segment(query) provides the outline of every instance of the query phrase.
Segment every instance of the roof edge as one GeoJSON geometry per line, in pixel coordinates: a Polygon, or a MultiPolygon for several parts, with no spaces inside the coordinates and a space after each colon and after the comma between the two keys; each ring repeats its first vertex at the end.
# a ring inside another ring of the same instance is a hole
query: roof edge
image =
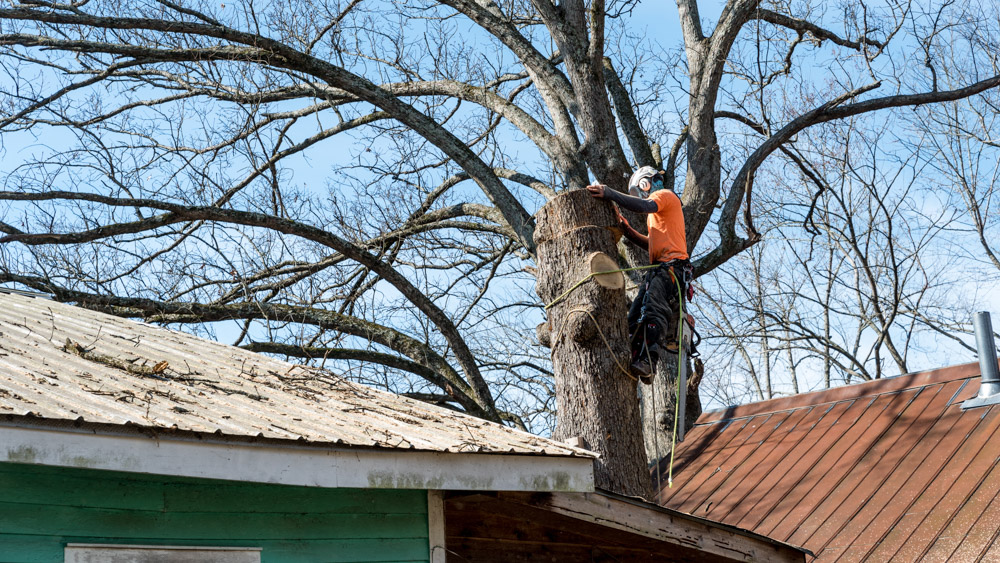
{"type": "Polygon", "coordinates": [[[742,405],[731,406],[706,412],[701,415],[695,424],[700,425],[817,405],[836,402],[898,391],[930,384],[938,384],[956,380],[980,377],[980,368],[978,362],[963,364],[876,380],[778,398],[742,405]]]}
{"type": "Polygon", "coordinates": [[[593,490],[593,459],[579,457],[485,453],[452,453],[310,444],[273,440],[228,440],[214,434],[200,435],[124,429],[110,425],[99,430],[92,426],[75,428],[70,425],[33,424],[25,419],[14,421],[0,419],[0,463],[17,463],[61,467],[73,467],[157,475],[332,488],[431,489],[544,492],[589,492],[593,490]]]}
{"type": "Polygon", "coordinates": [[[411,443],[426,451],[598,457],[592,453],[552,439],[352,381],[318,367],[295,364],[197,336],[88,309],[0,288],[0,324],[9,353],[0,365],[0,415],[33,416],[97,424],[138,425],[165,431],[180,429],[190,432],[254,438],[261,435],[278,440],[296,441],[301,438],[327,447],[349,443],[358,447],[385,447],[409,450],[411,443]],[[156,378],[142,377],[109,358],[170,369],[156,378]],[[68,339],[98,351],[94,356],[69,353],[64,345],[68,339]]]}
{"type": "Polygon", "coordinates": [[[706,526],[723,530],[784,549],[790,549],[814,557],[814,553],[804,547],[785,542],[753,531],[710,519],[701,517],[661,505],[650,502],[640,498],[626,496],[602,489],[598,489],[592,494],[603,496],[647,510],[666,515],[672,518],[686,519],[706,526]]]}
{"type": "MultiPolygon", "coordinates": [[[[36,428],[121,436],[141,436],[157,440],[164,439],[183,441],[200,441],[265,446],[277,448],[305,448],[328,449],[333,448],[380,452],[417,452],[450,454],[507,455],[565,458],[599,459],[600,455],[596,452],[560,442],[554,444],[571,451],[546,451],[543,447],[537,452],[518,452],[486,449],[461,451],[450,449],[435,449],[352,444],[340,441],[316,441],[303,438],[291,439],[244,434],[225,433],[221,431],[209,432],[169,427],[146,425],[130,421],[123,424],[89,421],[81,417],[75,419],[46,417],[31,413],[26,414],[0,413],[0,429],[7,426],[36,428]]],[[[553,439],[530,435],[553,442],[557,442],[553,439]]]]}
{"type": "Polygon", "coordinates": [[[624,496],[604,490],[597,490],[589,493],[569,493],[531,494],[511,492],[499,493],[498,498],[503,501],[522,504],[563,516],[641,536],[670,544],[692,547],[715,556],[712,560],[743,561],[805,562],[807,555],[813,554],[808,550],[752,532],[654,504],[637,498],[624,496]]]}

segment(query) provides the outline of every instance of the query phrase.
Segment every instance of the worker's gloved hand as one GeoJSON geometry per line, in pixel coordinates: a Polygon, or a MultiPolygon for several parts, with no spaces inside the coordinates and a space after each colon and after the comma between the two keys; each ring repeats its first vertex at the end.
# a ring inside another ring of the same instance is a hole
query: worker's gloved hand
{"type": "Polygon", "coordinates": [[[630,227],[629,223],[620,211],[617,205],[613,206],[619,226],[624,229],[630,227]]]}
{"type": "Polygon", "coordinates": [[[605,195],[606,186],[602,184],[597,183],[586,186],[586,188],[594,198],[603,199],[605,195]]]}

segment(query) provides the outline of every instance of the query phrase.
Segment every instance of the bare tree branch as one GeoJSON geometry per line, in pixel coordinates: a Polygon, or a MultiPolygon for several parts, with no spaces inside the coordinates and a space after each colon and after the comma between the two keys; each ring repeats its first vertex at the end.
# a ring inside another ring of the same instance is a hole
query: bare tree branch
{"type": "Polygon", "coordinates": [[[838,45],[861,51],[864,46],[872,46],[881,49],[885,47],[886,43],[867,37],[862,37],[856,41],[845,39],[826,29],[805,20],[788,16],[768,9],[758,9],[753,12],[753,17],[769,23],[803,33],[808,33],[819,41],[828,40],[838,45]]]}

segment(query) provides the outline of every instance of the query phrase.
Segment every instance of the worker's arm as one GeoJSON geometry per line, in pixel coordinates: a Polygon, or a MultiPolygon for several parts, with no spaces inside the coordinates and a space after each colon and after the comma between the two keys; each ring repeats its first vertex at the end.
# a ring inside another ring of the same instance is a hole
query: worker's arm
{"type": "MultiPolygon", "coordinates": [[[[592,196],[599,199],[606,199],[616,203],[620,206],[634,212],[647,214],[658,212],[658,206],[655,202],[631,196],[612,190],[601,184],[593,184],[586,187],[592,196]]],[[[648,237],[640,233],[632,227],[616,208],[615,210],[626,237],[641,248],[648,250],[648,237]]]]}
{"type": "Polygon", "coordinates": [[[601,184],[591,184],[586,187],[593,197],[600,199],[607,199],[616,203],[621,207],[637,213],[641,213],[646,214],[658,212],[658,206],[656,202],[635,197],[609,189],[605,186],[601,184]]]}
{"type": "Polygon", "coordinates": [[[628,222],[626,218],[621,214],[617,207],[615,207],[615,211],[626,238],[645,250],[648,250],[648,237],[634,229],[628,222]]]}

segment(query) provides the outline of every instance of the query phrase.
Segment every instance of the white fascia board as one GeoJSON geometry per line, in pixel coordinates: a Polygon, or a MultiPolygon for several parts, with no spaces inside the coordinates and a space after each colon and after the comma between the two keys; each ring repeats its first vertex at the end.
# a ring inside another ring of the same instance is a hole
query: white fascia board
{"type": "Polygon", "coordinates": [[[538,455],[447,453],[400,450],[359,449],[267,443],[237,443],[216,439],[193,439],[135,434],[100,433],[90,430],[0,425],[0,462],[20,463],[238,481],[336,488],[422,489],[486,491],[590,492],[594,490],[592,459],[538,455]]]}

